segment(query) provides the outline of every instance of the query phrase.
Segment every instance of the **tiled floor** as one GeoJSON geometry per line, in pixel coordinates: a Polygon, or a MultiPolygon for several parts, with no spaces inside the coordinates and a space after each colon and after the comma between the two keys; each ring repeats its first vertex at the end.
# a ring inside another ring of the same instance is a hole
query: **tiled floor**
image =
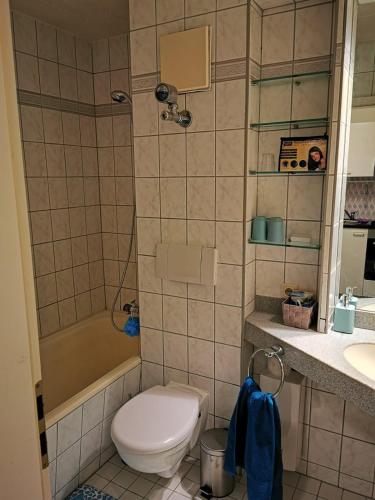
{"type": "MultiPolygon", "coordinates": [[[[202,500],[199,494],[200,468],[198,449],[194,449],[190,456],[185,458],[175,476],[169,479],[165,479],[153,474],[140,473],[123,464],[117,453],[95,473],[86,483],[96,487],[117,499],[124,500],[138,500],[142,499],[155,500],[182,500],[191,499],[202,500]]],[[[296,473],[286,472],[284,476],[284,500],[367,500],[366,497],[349,492],[323,482],[296,473]]],[[[228,498],[235,500],[247,500],[245,477],[238,479],[234,490],[228,498]]]]}

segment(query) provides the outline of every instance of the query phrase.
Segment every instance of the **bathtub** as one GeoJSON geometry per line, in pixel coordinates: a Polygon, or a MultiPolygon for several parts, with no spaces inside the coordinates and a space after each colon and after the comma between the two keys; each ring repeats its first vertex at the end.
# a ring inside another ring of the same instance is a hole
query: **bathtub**
{"type": "MultiPolygon", "coordinates": [[[[43,383],[43,390],[52,497],[63,498],[98,469],[115,451],[110,435],[110,424],[115,413],[125,401],[139,392],[140,382],[140,374],[139,337],[131,338],[115,330],[111,324],[109,312],[104,311],[61,331],[40,340],[40,349],[43,383]]],[[[123,324],[127,317],[117,312],[116,319],[118,324],[123,324]]]]}

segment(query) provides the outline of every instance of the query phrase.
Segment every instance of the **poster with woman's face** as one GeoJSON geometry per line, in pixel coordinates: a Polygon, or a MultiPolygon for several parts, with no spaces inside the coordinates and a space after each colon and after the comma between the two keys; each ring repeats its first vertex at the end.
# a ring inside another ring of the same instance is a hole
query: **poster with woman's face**
{"type": "Polygon", "coordinates": [[[279,162],[279,171],[287,172],[300,171],[322,171],[326,170],[326,164],[328,136],[320,136],[318,137],[309,137],[281,138],[281,144],[279,162]]]}

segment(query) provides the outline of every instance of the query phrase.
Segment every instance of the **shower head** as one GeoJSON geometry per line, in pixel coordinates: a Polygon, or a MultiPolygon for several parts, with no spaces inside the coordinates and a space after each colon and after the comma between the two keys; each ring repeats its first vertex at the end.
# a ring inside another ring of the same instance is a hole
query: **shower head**
{"type": "Polygon", "coordinates": [[[111,93],[112,100],[119,103],[124,103],[122,102],[126,101],[130,104],[132,104],[132,101],[129,95],[129,94],[124,91],[120,90],[113,90],[111,93]]]}

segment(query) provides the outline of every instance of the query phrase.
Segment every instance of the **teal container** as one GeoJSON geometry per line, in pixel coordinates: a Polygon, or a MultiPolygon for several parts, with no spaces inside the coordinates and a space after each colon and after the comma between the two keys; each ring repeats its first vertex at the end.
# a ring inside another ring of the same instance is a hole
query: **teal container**
{"type": "Polygon", "coordinates": [[[262,242],[266,240],[266,231],[267,221],[266,217],[260,216],[258,216],[253,219],[252,223],[252,227],[251,236],[252,241],[262,241],[262,242]]]}
{"type": "Polygon", "coordinates": [[[337,332],[352,334],[354,329],[355,319],[355,306],[350,304],[344,305],[341,301],[335,306],[334,321],[333,330],[337,332]]]}
{"type": "Polygon", "coordinates": [[[282,218],[278,217],[267,218],[267,241],[274,243],[284,244],[284,223],[282,218]]]}

